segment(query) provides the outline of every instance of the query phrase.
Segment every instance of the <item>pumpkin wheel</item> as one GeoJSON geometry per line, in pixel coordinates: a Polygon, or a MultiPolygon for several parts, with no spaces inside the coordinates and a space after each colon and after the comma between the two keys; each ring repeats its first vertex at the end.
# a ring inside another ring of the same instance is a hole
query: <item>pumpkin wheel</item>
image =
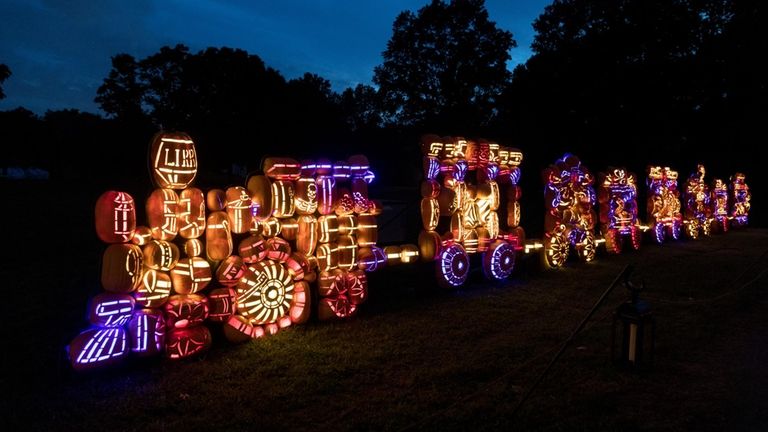
{"type": "Polygon", "coordinates": [[[498,241],[491,245],[488,251],[483,254],[483,270],[486,278],[490,280],[503,280],[509,277],[514,269],[516,256],[516,252],[513,246],[506,242],[502,241],[498,241]]]}
{"type": "Polygon", "coordinates": [[[436,265],[436,271],[437,281],[440,286],[447,289],[452,289],[460,286],[465,283],[469,272],[469,258],[466,252],[462,246],[458,244],[454,244],[444,248],[440,253],[436,265]]]}

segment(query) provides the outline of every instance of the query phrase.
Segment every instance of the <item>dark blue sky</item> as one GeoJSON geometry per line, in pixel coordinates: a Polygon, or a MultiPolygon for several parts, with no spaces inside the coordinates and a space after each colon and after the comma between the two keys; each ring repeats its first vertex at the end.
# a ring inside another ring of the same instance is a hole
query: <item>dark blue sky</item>
{"type": "MultiPolygon", "coordinates": [[[[195,51],[211,46],[226,46],[243,49],[258,56],[289,79],[310,71],[330,80],[336,92],[359,83],[370,83],[374,67],[381,63],[381,54],[391,36],[391,25],[398,13],[404,10],[416,11],[430,0],[226,0],[1,0],[0,5],[0,62],[9,66],[13,74],[3,85],[7,98],[0,101],[0,111],[22,106],[41,114],[48,109],[74,108],[91,112],[100,112],[93,100],[96,90],[110,70],[110,56],[123,52],[142,58],[155,52],[162,46],[183,43],[195,51]]],[[[552,0],[486,0],[490,17],[502,28],[512,32],[519,46],[511,52],[510,69],[530,56],[529,46],[533,36],[531,23],[552,0]]]]}

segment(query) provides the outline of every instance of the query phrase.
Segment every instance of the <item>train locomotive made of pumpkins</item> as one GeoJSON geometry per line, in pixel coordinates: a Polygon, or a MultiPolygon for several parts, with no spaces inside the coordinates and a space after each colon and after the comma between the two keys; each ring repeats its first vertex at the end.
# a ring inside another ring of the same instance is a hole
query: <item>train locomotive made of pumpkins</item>
{"type": "Polygon", "coordinates": [[[666,235],[677,240],[683,227],[690,237],[709,233],[708,226],[747,225],[751,197],[743,173],[734,174],[730,187],[715,179],[711,194],[704,181],[703,166],[686,182],[682,212],[675,171],[661,167],[648,167],[648,214],[651,227],[642,226],[637,218],[637,177],[619,167],[599,176],[598,193],[593,189],[594,177],[574,155],[566,155],[544,171],[546,212],[544,240],[526,242],[520,219],[522,151],[488,141],[426,135],[421,140],[424,176],[421,186],[422,229],[416,245],[377,247],[378,229],[376,217],[382,210],[381,204],[368,198],[368,185],[374,177],[366,157],[357,154],[343,161],[298,161],[288,158],[265,158],[261,172],[248,177],[245,185],[204,192],[192,185],[197,173],[197,156],[193,140],[184,133],[159,132],[150,143],[150,167],[156,188],[145,201],[147,225],[138,225],[135,200],[127,192],[107,191],[98,198],[95,208],[96,235],[108,245],[103,254],[101,273],[102,293],[95,296],[87,307],[90,328],[77,335],[67,348],[74,370],[86,370],[117,363],[131,355],[141,357],[163,354],[170,359],[188,358],[209,349],[213,337],[208,325],[220,325],[225,338],[237,343],[272,334],[289,325],[306,323],[313,312],[319,320],[343,319],[355,315],[368,295],[367,273],[391,264],[434,260],[437,284],[450,289],[466,283],[472,254],[480,254],[484,276],[491,280],[504,280],[512,274],[518,255],[542,249],[546,264],[562,267],[572,251],[587,262],[594,259],[598,243],[605,242],[608,252],[619,253],[625,240],[635,249],[640,247],[641,230],[651,229],[660,244],[666,235]],[[596,202],[602,204],[599,219],[602,238],[596,238],[596,202]]]}

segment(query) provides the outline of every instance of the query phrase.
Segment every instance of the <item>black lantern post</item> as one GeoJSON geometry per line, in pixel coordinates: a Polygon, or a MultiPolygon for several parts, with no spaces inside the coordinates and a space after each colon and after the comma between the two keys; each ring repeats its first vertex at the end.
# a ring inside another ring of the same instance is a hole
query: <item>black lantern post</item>
{"type": "Polygon", "coordinates": [[[639,367],[653,360],[653,354],[655,346],[655,322],[649,303],[639,299],[640,292],[644,287],[644,283],[636,285],[627,279],[624,284],[630,292],[630,300],[620,305],[614,314],[612,337],[612,357],[616,363],[634,368],[639,367]],[[617,353],[616,344],[618,338],[621,342],[617,353]]]}

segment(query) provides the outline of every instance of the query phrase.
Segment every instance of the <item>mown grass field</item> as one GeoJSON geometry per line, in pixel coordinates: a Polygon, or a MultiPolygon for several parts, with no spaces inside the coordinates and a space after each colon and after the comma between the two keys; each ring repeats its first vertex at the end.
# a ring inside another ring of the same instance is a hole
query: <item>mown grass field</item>
{"type": "MultiPolygon", "coordinates": [[[[541,270],[535,257],[526,258],[510,282],[495,285],[484,282],[477,271],[465,290],[444,292],[434,286],[430,268],[422,266],[392,268],[370,277],[371,295],[356,318],[338,323],[312,323],[287,329],[274,336],[240,345],[230,345],[214,330],[215,346],[202,357],[179,362],[152,359],[94,373],[78,374],[70,371],[63,348],[85,325],[86,300],[98,291],[98,269],[102,248],[89,231],[90,214],[69,216],[73,231],[57,234],[43,227],[49,217],[30,215],[23,222],[36,230],[9,230],[8,245],[28,245],[29,252],[4,256],[5,306],[1,413],[7,430],[267,430],[764,430],[768,422],[768,305],[765,294],[768,262],[768,230],[750,229],[699,240],[657,245],[647,243],[641,251],[617,256],[601,256],[592,264],[573,262],[561,270],[541,270]],[[628,297],[620,286],[610,296],[514,418],[512,413],[521,396],[625,264],[635,265],[635,277],[647,283],[642,297],[651,302],[658,325],[654,367],[636,373],[618,368],[610,362],[610,337],[613,310],[628,297]]],[[[89,209],[90,194],[71,206],[89,209]]]]}

